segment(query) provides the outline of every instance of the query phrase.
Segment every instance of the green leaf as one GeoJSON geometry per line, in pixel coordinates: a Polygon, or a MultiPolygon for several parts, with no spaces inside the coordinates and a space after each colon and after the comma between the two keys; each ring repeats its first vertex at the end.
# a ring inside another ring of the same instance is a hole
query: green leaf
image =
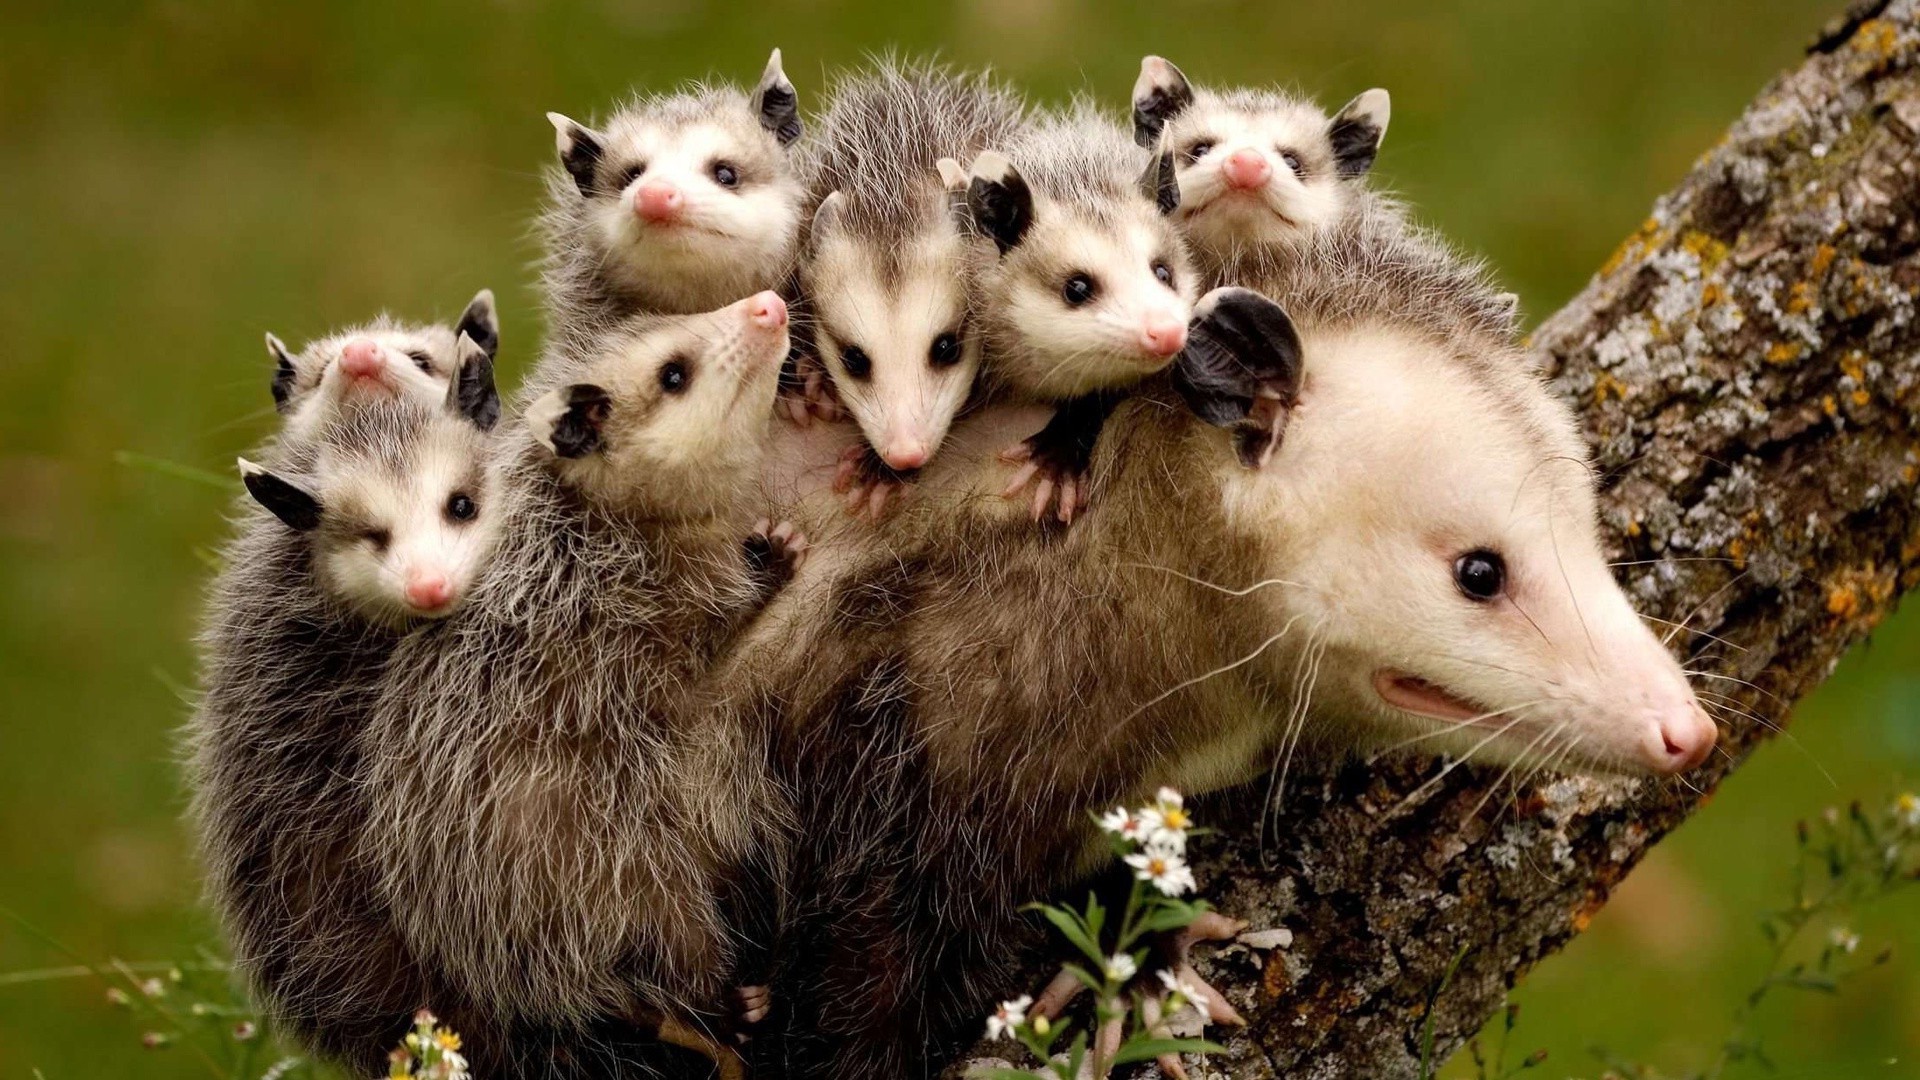
{"type": "Polygon", "coordinates": [[[1104,961],[1104,956],[1098,944],[1091,935],[1084,923],[1076,913],[1052,906],[1040,905],[1036,910],[1097,966],[1104,961]]]}
{"type": "Polygon", "coordinates": [[[1195,1039],[1149,1039],[1132,1039],[1121,1046],[1114,1059],[1115,1065],[1153,1060],[1165,1054],[1216,1054],[1225,1052],[1225,1047],[1207,1040],[1195,1039]]]}

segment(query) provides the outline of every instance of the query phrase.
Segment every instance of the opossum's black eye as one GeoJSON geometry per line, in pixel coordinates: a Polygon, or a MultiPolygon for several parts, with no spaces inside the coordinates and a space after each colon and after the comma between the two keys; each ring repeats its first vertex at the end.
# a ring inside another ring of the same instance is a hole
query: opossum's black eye
{"type": "Polygon", "coordinates": [[[1214,145],[1212,141],[1202,139],[1188,144],[1182,153],[1187,163],[1191,164],[1207,154],[1213,149],[1214,145]]]}
{"type": "Polygon", "coordinates": [[[421,371],[432,374],[431,356],[425,352],[420,350],[407,350],[406,354],[421,371]]]}
{"type": "Polygon", "coordinates": [[[1478,548],[1461,556],[1455,561],[1454,574],[1456,584],[1467,597],[1479,601],[1492,600],[1501,594],[1505,586],[1506,570],[1503,559],[1497,552],[1478,548]]]}
{"type": "Polygon", "coordinates": [[[950,332],[940,334],[933,342],[929,354],[930,362],[936,367],[948,367],[958,362],[962,353],[960,340],[957,334],[950,332]]]}
{"type": "Polygon", "coordinates": [[[377,552],[384,552],[388,547],[391,541],[391,534],[389,530],[377,528],[363,530],[360,538],[367,543],[377,552]]]}
{"type": "Polygon", "coordinates": [[[1301,175],[1302,171],[1302,163],[1297,154],[1283,149],[1279,152],[1281,159],[1296,176],[1301,175]]]}
{"type": "Polygon", "coordinates": [[[712,174],[716,183],[723,187],[732,188],[738,185],[739,181],[738,173],[734,166],[724,161],[716,161],[711,168],[712,174]]]}
{"type": "Polygon", "coordinates": [[[1069,307],[1079,307],[1091,301],[1097,293],[1096,284],[1091,277],[1084,273],[1075,273],[1067,279],[1062,288],[1062,297],[1069,307]]]}
{"type": "Polygon", "coordinates": [[[1173,274],[1169,265],[1164,262],[1155,262],[1152,268],[1153,274],[1160,283],[1171,287],[1173,280],[1173,274]]]}
{"type": "Polygon", "coordinates": [[[679,359],[673,359],[664,364],[659,371],[658,378],[661,387],[667,394],[678,394],[684,392],[690,382],[691,372],[688,364],[679,359]]]}
{"type": "Polygon", "coordinates": [[[638,163],[628,167],[620,172],[615,178],[613,189],[616,193],[623,190],[644,174],[646,167],[645,163],[638,163]]]}
{"type": "Polygon", "coordinates": [[[464,523],[472,520],[477,516],[478,510],[477,505],[472,498],[464,493],[455,493],[449,498],[445,508],[445,514],[451,521],[464,523]]]}
{"type": "Polygon", "coordinates": [[[840,354],[842,364],[848,376],[856,380],[865,381],[870,377],[872,365],[870,357],[859,346],[845,346],[840,354]]]}

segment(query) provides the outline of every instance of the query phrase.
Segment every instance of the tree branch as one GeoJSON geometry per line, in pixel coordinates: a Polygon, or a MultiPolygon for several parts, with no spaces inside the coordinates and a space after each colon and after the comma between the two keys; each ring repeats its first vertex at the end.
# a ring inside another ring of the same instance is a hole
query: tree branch
{"type": "Polygon", "coordinates": [[[1920,0],[1863,3],[1824,31],[1803,66],[1773,83],[1570,304],[1537,330],[1532,344],[1557,388],[1579,403],[1603,479],[1602,518],[1637,606],[1668,624],[1724,723],[1723,755],[1685,781],[1623,786],[1463,767],[1436,781],[1439,765],[1412,761],[1353,767],[1286,793],[1284,808],[1263,822],[1261,791],[1226,802],[1207,818],[1240,825],[1197,849],[1198,868],[1217,905],[1260,926],[1291,926],[1296,943],[1265,956],[1239,946],[1217,957],[1208,973],[1252,1022],[1213,1066],[1232,1078],[1417,1076],[1427,1003],[1434,998],[1437,1061],[1473,1034],[1524,970],[1577,934],[1646,849],[1696,808],[1920,576],[1920,436],[1912,420],[1920,388],[1920,0]],[[1464,959],[1442,990],[1443,974],[1457,955],[1464,959]]]}

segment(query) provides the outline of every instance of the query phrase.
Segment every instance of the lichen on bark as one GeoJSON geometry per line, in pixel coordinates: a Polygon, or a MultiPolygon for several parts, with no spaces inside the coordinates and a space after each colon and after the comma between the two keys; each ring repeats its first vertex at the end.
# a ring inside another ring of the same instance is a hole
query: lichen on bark
{"type": "Polygon", "coordinates": [[[1296,785],[1271,813],[1256,790],[1224,801],[1213,812],[1228,828],[1196,848],[1197,866],[1215,904],[1258,925],[1291,927],[1293,944],[1267,953],[1236,945],[1202,968],[1251,1021],[1196,1077],[1414,1077],[1430,999],[1437,1056],[1448,1054],[1474,1032],[1526,970],[1579,932],[1648,847],[1693,811],[1920,577],[1920,324],[1920,0],[1859,4],[1822,33],[1802,65],[1774,81],[1567,306],[1538,327],[1530,343],[1556,388],[1578,404],[1601,478],[1603,524],[1634,603],[1675,630],[1674,639],[1723,721],[1723,752],[1685,782],[1614,784],[1543,775],[1515,782],[1493,769],[1459,768],[1434,784],[1438,763],[1386,760],[1296,785]]]}

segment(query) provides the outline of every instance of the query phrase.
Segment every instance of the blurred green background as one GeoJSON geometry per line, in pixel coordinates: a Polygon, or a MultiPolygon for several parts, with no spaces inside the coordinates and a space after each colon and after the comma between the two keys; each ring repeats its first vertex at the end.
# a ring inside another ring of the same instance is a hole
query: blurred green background
{"type": "MultiPolygon", "coordinates": [[[[221,472],[270,425],[263,330],[297,341],[384,308],[409,317],[450,317],[483,284],[500,293],[510,379],[539,339],[527,222],[552,143],[544,109],[587,115],[633,85],[660,87],[707,74],[751,79],[774,44],[807,104],[826,69],[890,44],[996,67],[1048,100],[1085,88],[1121,106],[1144,52],[1165,52],[1200,81],[1294,83],[1331,105],[1378,83],[1396,98],[1380,173],[1430,219],[1496,262],[1536,317],[1560,305],[1767,80],[1788,65],[1840,0],[1561,0],[1107,3],[1090,0],[976,0],[951,6],[812,0],[765,6],[605,1],[571,7],[523,2],[291,5],[215,2],[49,4],[14,0],[0,14],[0,618],[0,901],[92,958],[187,958],[213,943],[184,841],[173,737],[182,717],[205,551],[222,537],[223,491],[115,461],[128,450],[221,472]]],[[[1765,960],[1752,915],[1783,894],[1794,819],[1855,795],[1879,800],[1920,778],[1920,611],[1889,622],[1798,714],[1795,746],[1771,745],[1641,869],[1585,936],[1528,978],[1518,1047],[1551,1049],[1546,1075],[1598,1074],[1583,1048],[1594,1042],[1677,1069],[1706,1056],[1765,960]]],[[[1836,997],[1778,1003],[1763,1020],[1787,1076],[1904,1076],[1920,1054],[1920,956],[1898,961],[1836,997]]],[[[191,1058],[139,1050],[132,1020],[107,1008],[95,983],[73,980],[0,982],[0,1077],[195,1076],[191,1058]]],[[[1911,906],[1859,918],[1868,949],[1920,939],[1920,913],[1911,906]]],[[[56,953],[0,924],[0,972],[65,963],[56,953]]]]}

